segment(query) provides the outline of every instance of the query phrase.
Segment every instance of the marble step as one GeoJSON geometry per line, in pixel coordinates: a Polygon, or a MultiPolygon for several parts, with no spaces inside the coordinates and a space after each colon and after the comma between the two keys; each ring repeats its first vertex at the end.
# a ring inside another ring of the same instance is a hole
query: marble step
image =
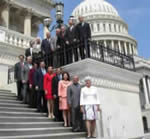
{"type": "Polygon", "coordinates": [[[48,122],[16,122],[18,123],[14,122],[4,122],[6,123],[2,122],[0,124],[0,129],[4,129],[13,128],[15,129],[18,128],[22,129],[20,128],[39,128],[54,127],[62,127],[63,126],[63,122],[60,122],[50,121],[48,122]]]}
{"type": "Polygon", "coordinates": [[[14,112],[34,112],[38,109],[34,108],[22,107],[21,108],[19,107],[1,107],[0,105],[0,111],[14,112]]]}
{"type": "Polygon", "coordinates": [[[19,117],[13,116],[15,117],[7,116],[0,116],[0,123],[13,122],[49,122],[54,120],[49,119],[46,117],[37,117],[35,116],[31,117],[27,116],[29,117],[22,117],[24,116],[19,117]]]}
{"type": "Polygon", "coordinates": [[[85,134],[84,132],[78,133],[67,132],[63,133],[53,133],[49,134],[51,133],[45,134],[30,135],[13,136],[6,136],[0,137],[0,139],[85,139],[84,136],[85,138],[85,134]]]}
{"type": "Polygon", "coordinates": [[[42,113],[30,112],[16,112],[4,111],[0,111],[0,116],[4,116],[8,117],[8,116],[13,118],[14,117],[45,117],[46,119],[47,114],[46,113],[42,113]]]}

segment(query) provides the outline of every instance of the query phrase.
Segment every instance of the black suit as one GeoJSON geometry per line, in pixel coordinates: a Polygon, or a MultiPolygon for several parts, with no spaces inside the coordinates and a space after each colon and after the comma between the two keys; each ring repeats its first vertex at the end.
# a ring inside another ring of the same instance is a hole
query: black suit
{"type": "Polygon", "coordinates": [[[62,34],[61,33],[58,39],[58,45],[60,45],[60,52],[59,50],[60,54],[60,66],[62,66],[66,64],[67,64],[67,59],[66,48],[67,50],[66,45],[66,32],[62,34]]]}
{"type": "Polygon", "coordinates": [[[83,59],[86,57],[84,56],[89,57],[90,57],[90,50],[89,46],[88,42],[89,44],[89,39],[91,39],[91,30],[89,24],[84,22],[85,23],[80,23],[76,26],[77,32],[77,37],[81,44],[80,47],[80,51],[81,59],[83,59]],[[86,54],[85,56],[84,50],[86,50],[86,54]]]}
{"type": "Polygon", "coordinates": [[[73,59],[72,61],[72,55],[74,52],[75,60],[76,61],[78,61],[77,48],[75,48],[76,46],[77,35],[75,26],[71,26],[73,27],[68,27],[67,31],[66,32],[66,39],[69,43],[68,47],[67,47],[69,50],[67,54],[68,54],[67,58],[68,56],[68,63],[72,63],[73,59]]]}
{"type": "Polygon", "coordinates": [[[53,56],[51,55],[53,55],[52,51],[53,53],[52,46],[51,38],[50,41],[48,39],[44,39],[42,42],[41,46],[41,50],[43,53],[45,57],[45,62],[47,66],[53,66],[53,56]]]}
{"type": "Polygon", "coordinates": [[[61,121],[62,119],[62,113],[59,109],[59,104],[58,89],[58,85],[60,80],[61,80],[57,74],[52,80],[52,91],[53,97],[55,94],[56,98],[55,100],[54,98],[54,114],[55,118],[57,121],[61,121]]]}
{"type": "Polygon", "coordinates": [[[47,103],[45,97],[45,93],[43,88],[44,76],[40,67],[35,73],[34,79],[35,83],[35,87],[36,85],[38,87],[37,98],[37,107],[38,111],[47,111],[47,103]],[[43,107],[41,101],[43,98],[43,107]]]}
{"type": "Polygon", "coordinates": [[[30,49],[29,47],[27,50],[26,48],[25,55],[26,57],[31,56],[32,56],[30,49]]]}
{"type": "Polygon", "coordinates": [[[14,77],[16,81],[17,87],[17,98],[18,100],[22,100],[22,98],[23,98],[21,93],[23,86],[21,78],[22,67],[23,68],[20,62],[19,62],[15,64],[14,73],[14,77]]]}

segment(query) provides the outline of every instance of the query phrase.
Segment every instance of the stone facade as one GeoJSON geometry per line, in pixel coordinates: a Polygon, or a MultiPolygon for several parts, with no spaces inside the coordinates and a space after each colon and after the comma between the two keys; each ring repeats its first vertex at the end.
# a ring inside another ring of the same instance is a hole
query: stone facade
{"type": "MultiPolygon", "coordinates": [[[[23,54],[24,54],[25,49],[29,48],[29,42],[36,37],[39,30],[39,24],[42,24],[44,19],[47,18],[51,18],[50,14],[50,10],[54,8],[54,2],[51,0],[2,0],[0,2],[0,33],[1,37],[0,42],[0,50],[1,48],[0,55],[0,66],[3,68],[0,68],[0,74],[4,75],[4,71],[6,72],[5,75],[9,74],[8,73],[8,69],[9,67],[14,65],[18,60],[18,55],[23,54]],[[1,70],[4,69],[6,70],[1,70]]],[[[1,87],[7,84],[7,81],[5,81],[1,77],[0,82],[0,87],[1,87]]],[[[44,32],[45,34],[45,29],[44,32]]]]}
{"type": "Polygon", "coordinates": [[[102,112],[99,121],[102,121],[100,126],[100,124],[101,123],[97,123],[100,127],[101,131],[100,137],[120,137],[131,138],[140,137],[144,135],[141,113],[139,94],[139,81],[142,77],[142,75],[138,73],[118,68],[114,66],[110,65],[90,59],[86,59],[86,60],[81,61],[64,67],[64,70],[67,70],[70,74],[71,72],[71,76],[75,75],[79,75],[81,84],[84,85],[84,79],[86,76],[90,76],[92,78],[92,82],[93,86],[97,87],[99,91],[100,95],[100,100],[102,112]]]}

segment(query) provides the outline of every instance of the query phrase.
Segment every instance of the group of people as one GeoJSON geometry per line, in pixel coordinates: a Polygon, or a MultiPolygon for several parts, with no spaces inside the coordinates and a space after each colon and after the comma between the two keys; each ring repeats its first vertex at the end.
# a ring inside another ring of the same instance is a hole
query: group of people
{"type": "Polygon", "coordinates": [[[91,80],[89,77],[85,78],[85,87],[81,88],[79,81],[79,77],[77,75],[73,76],[72,81],[68,72],[63,71],[60,67],[64,64],[64,60],[67,60],[68,64],[72,62],[72,55],[74,52],[75,60],[78,60],[77,51],[76,47],[72,47],[74,43],[78,41],[83,42],[80,48],[80,53],[81,59],[84,59],[87,55],[89,58],[90,54],[89,48],[87,43],[91,36],[89,24],[84,22],[83,17],[79,17],[80,23],[75,26],[70,18],[69,22],[69,26],[66,30],[64,26],[62,26],[61,29],[56,28],[56,37],[52,39],[50,33],[47,33],[47,38],[42,41],[41,47],[41,51],[44,56],[49,58],[38,61],[34,55],[35,51],[37,52],[37,50],[34,50],[34,45],[40,45],[40,40],[36,38],[36,44],[34,40],[30,42],[30,48],[26,50],[25,55],[19,55],[19,62],[15,64],[14,76],[16,81],[18,93],[16,98],[19,100],[33,108],[37,108],[37,112],[46,112],[49,119],[54,119],[57,121],[64,121],[64,127],[71,127],[74,132],[80,131],[84,129],[84,120],[86,121],[87,133],[88,133],[87,138],[96,137],[96,131],[95,133],[97,114],[100,109],[99,107],[100,103],[99,98],[99,94],[97,89],[91,85],[91,80]],[[54,57],[52,53],[53,53],[58,49],[62,50],[64,47],[69,50],[69,47],[73,48],[73,51],[67,51],[60,53],[59,57],[54,57]],[[66,45],[63,47],[64,43],[66,45]]]}
{"type": "MultiPolygon", "coordinates": [[[[91,39],[91,32],[90,25],[83,20],[85,19],[81,16],[80,15],[79,20],[80,22],[77,24],[75,24],[73,19],[69,19],[68,24],[68,26],[62,25],[61,27],[57,28],[56,29],[56,33],[55,37],[52,37],[50,32],[47,32],[46,35],[46,39],[45,39],[41,42],[40,49],[40,53],[42,54],[41,58],[45,60],[46,65],[50,65],[56,68],[64,65],[72,63],[73,61],[77,61],[80,59],[78,58],[83,59],[89,57],[90,57],[90,48],[89,43],[91,39]]],[[[34,53],[34,43],[31,42],[30,44],[30,48],[27,49],[25,55],[27,56],[34,56],[33,60],[39,61],[39,55],[36,55],[36,50],[34,53]]],[[[36,44],[39,44],[39,40],[38,41],[37,39],[36,44]]]]}

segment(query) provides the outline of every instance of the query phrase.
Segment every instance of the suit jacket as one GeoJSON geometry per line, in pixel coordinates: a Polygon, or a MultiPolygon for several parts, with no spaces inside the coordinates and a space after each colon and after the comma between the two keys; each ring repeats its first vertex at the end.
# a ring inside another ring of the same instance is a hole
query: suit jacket
{"type": "Polygon", "coordinates": [[[71,27],[68,27],[67,31],[66,29],[66,36],[65,36],[67,41],[71,44],[74,43],[74,39],[77,39],[77,35],[76,28],[74,25],[71,31],[71,27]]]}
{"type": "Polygon", "coordinates": [[[53,49],[53,45],[52,40],[51,38],[50,42],[46,39],[45,38],[42,42],[41,47],[41,51],[45,53],[46,55],[52,53],[53,49]]]}
{"type": "Polygon", "coordinates": [[[77,24],[76,28],[77,34],[77,38],[81,41],[87,40],[91,38],[91,31],[90,27],[88,23],[84,22],[84,26],[82,26],[82,23],[77,24]]]}
{"type": "Polygon", "coordinates": [[[71,107],[76,108],[80,106],[80,98],[81,88],[80,84],[74,85],[76,84],[72,84],[72,85],[68,87],[67,92],[67,100],[69,105],[71,105],[71,107]]]}
{"type": "Polygon", "coordinates": [[[59,82],[61,79],[60,80],[57,74],[52,80],[52,93],[54,96],[55,94],[57,98],[58,96],[58,86],[59,82]]]}
{"type": "Polygon", "coordinates": [[[29,78],[28,76],[29,80],[29,84],[34,85],[35,85],[35,83],[34,78],[36,70],[37,69],[33,68],[31,70],[30,68],[29,74],[29,78]]]}
{"type": "Polygon", "coordinates": [[[25,63],[21,71],[21,80],[23,80],[27,83],[29,80],[29,73],[30,69],[29,64],[25,63]]]}
{"type": "Polygon", "coordinates": [[[28,48],[27,50],[26,48],[25,55],[26,57],[31,56],[32,56],[31,51],[30,53],[30,48],[28,48]]]}
{"type": "Polygon", "coordinates": [[[14,76],[15,80],[20,81],[21,81],[21,76],[22,66],[20,62],[19,62],[15,64],[14,71],[14,76]]]}
{"type": "Polygon", "coordinates": [[[39,87],[39,90],[43,90],[43,88],[44,76],[41,69],[42,68],[40,68],[36,70],[34,78],[35,83],[36,84],[34,85],[39,87]]]}

